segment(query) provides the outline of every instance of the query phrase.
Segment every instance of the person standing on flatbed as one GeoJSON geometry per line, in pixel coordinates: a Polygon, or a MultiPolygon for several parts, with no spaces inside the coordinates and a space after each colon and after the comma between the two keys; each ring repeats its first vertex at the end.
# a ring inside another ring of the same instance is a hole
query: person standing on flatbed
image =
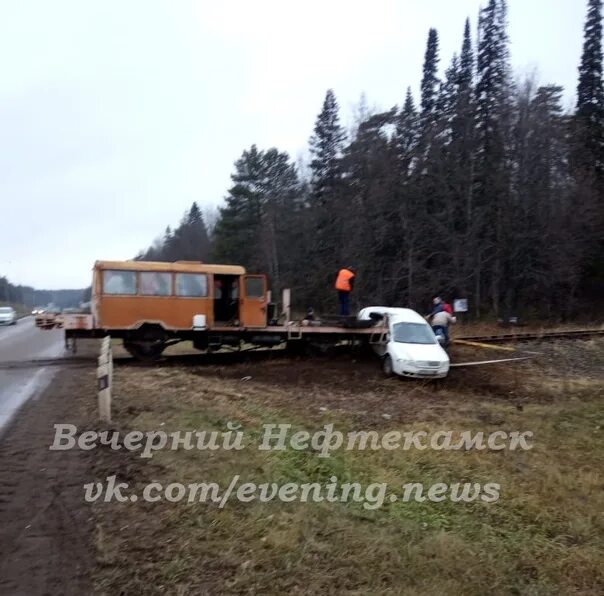
{"type": "Polygon", "coordinates": [[[340,316],[350,316],[350,294],[353,289],[355,278],[355,269],[352,267],[347,267],[341,269],[338,273],[335,284],[335,288],[338,294],[339,312],[340,316]]]}

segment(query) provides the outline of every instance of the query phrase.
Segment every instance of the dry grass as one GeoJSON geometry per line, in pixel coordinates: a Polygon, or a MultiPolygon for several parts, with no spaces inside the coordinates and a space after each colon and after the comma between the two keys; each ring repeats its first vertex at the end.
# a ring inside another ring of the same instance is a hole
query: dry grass
{"type": "Polygon", "coordinates": [[[242,423],[250,446],[240,452],[161,451],[150,461],[122,452],[104,452],[98,462],[97,477],[114,474],[138,486],[155,479],[165,483],[213,481],[226,484],[235,473],[253,482],[326,481],[331,476],[364,483],[385,482],[395,488],[406,482],[500,482],[502,496],[497,504],[409,503],[390,503],[372,512],[355,503],[239,503],[232,500],[222,511],[213,505],[160,502],[153,504],[100,504],[96,507],[99,559],[97,590],[105,594],[283,594],[343,593],[348,594],[598,594],[604,590],[603,454],[604,341],[541,344],[542,359],[529,363],[457,370],[441,386],[381,378],[375,361],[344,358],[323,361],[283,360],[223,367],[191,368],[117,369],[116,417],[126,430],[224,430],[227,420],[242,423]],[[332,422],[338,429],[415,430],[464,429],[489,432],[496,430],[532,430],[535,449],[515,452],[339,451],[324,460],[312,451],[263,452],[253,448],[264,422],[284,423],[311,430],[332,422]]]}

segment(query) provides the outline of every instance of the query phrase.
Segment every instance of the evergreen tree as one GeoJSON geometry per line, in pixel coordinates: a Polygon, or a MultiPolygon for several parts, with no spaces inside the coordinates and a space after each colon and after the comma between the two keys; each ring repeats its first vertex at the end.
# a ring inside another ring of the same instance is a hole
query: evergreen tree
{"type": "Polygon", "coordinates": [[[582,170],[583,175],[593,175],[598,183],[604,183],[604,99],[602,53],[602,0],[589,0],[587,16],[584,31],[584,42],[581,63],[579,69],[579,79],[577,91],[577,104],[576,119],[578,131],[578,143],[576,159],[578,168],[582,170]]]}
{"type": "Polygon", "coordinates": [[[307,285],[310,293],[320,293],[333,283],[331,279],[337,266],[332,263],[342,244],[341,239],[342,229],[337,220],[348,207],[342,194],[341,185],[341,163],[345,134],[339,122],[338,106],[333,90],[329,89],[326,94],[322,109],[316,120],[312,137],[309,142],[311,161],[310,165],[311,177],[310,183],[311,191],[311,199],[304,227],[306,235],[314,237],[305,257],[308,262],[303,274],[309,281],[307,285]]]}
{"type": "Polygon", "coordinates": [[[185,212],[178,227],[172,232],[171,227],[167,226],[163,236],[156,239],[151,247],[135,256],[135,260],[172,262],[178,260],[187,260],[207,262],[210,254],[210,242],[201,212],[195,201],[189,210],[185,212]]]}
{"type": "Polygon", "coordinates": [[[231,177],[233,184],[225,200],[227,205],[221,209],[214,236],[214,259],[219,262],[230,263],[238,263],[248,267],[256,266],[257,238],[262,215],[261,199],[259,187],[262,179],[262,154],[254,144],[250,149],[244,151],[240,159],[235,162],[235,172],[231,177]]]}
{"type": "Polygon", "coordinates": [[[209,258],[210,250],[209,238],[202,214],[197,202],[193,202],[192,206],[186,215],[179,229],[177,229],[175,234],[181,244],[180,255],[186,255],[177,257],[183,259],[206,261],[209,258]]]}
{"type": "Polygon", "coordinates": [[[604,249],[604,101],[602,53],[602,0],[589,0],[587,16],[584,29],[584,42],[579,73],[579,79],[577,91],[577,108],[574,126],[575,135],[573,156],[574,175],[577,185],[575,201],[579,204],[582,212],[589,214],[589,224],[584,232],[584,236],[593,238],[585,258],[584,267],[583,292],[592,296],[596,303],[600,300],[604,290],[604,260],[602,256],[604,249]]]}
{"type": "Polygon", "coordinates": [[[509,217],[512,210],[509,204],[509,175],[507,149],[510,131],[511,90],[509,70],[509,55],[507,35],[507,8],[504,0],[490,0],[480,12],[477,57],[476,109],[475,170],[476,190],[473,205],[473,216],[479,223],[474,246],[474,277],[477,309],[483,300],[484,290],[490,294],[492,310],[498,315],[505,274],[505,264],[506,237],[510,224],[509,217]],[[489,275],[484,275],[483,268],[489,269],[489,275]]]}
{"type": "Polygon", "coordinates": [[[570,208],[567,159],[568,151],[567,117],[563,115],[562,104],[563,88],[554,85],[539,87],[535,93],[533,82],[529,79],[517,95],[515,119],[513,129],[513,152],[515,164],[512,185],[514,198],[514,229],[508,242],[508,275],[506,280],[509,308],[516,309],[523,303],[529,304],[532,296],[548,296],[547,302],[554,312],[561,312],[568,307],[568,284],[575,285],[582,267],[575,266],[582,260],[584,252],[578,231],[584,214],[570,208]],[[562,239],[569,250],[562,251],[552,250],[562,239]]]}
{"type": "Polygon", "coordinates": [[[447,235],[450,243],[450,254],[453,266],[448,269],[453,274],[448,285],[462,295],[469,295],[468,281],[473,275],[473,247],[476,243],[475,237],[476,227],[473,212],[474,190],[475,122],[474,81],[474,55],[471,37],[470,21],[466,18],[460,56],[451,127],[451,136],[449,148],[446,156],[447,162],[448,202],[448,222],[453,231],[451,235],[447,235]]]}
{"type": "MultiPolygon", "coordinates": [[[[473,95],[474,61],[470,29],[470,21],[466,18],[461,52],[460,56],[457,83],[455,112],[452,125],[452,140],[455,146],[453,151],[459,158],[458,164],[468,166],[471,160],[472,148],[472,139],[474,127],[474,108],[473,95]]],[[[472,177],[466,173],[465,176],[468,181],[472,177]]]]}
{"type": "MultiPolygon", "coordinates": [[[[469,167],[471,166],[473,147],[474,117],[473,85],[474,75],[474,57],[470,29],[470,21],[466,18],[461,52],[459,62],[459,67],[457,71],[456,93],[451,133],[453,146],[451,151],[457,158],[457,167],[464,170],[463,176],[466,181],[470,181],[472,177],[469,167]]],[[[463,196],[467,194],[462,191],[463,196]]]]}
{"type": "Polygon", "coordinates": [[[438,51],[438,35],[436,29],[431,28],[428,33],[421,85],[421,95],[420,134],[418,146],[418,183],[421,187],[419,192],[427,198],[434,198],[432,172],[428,171],[433,160],[432,155],[439,150],[438,142],[439,132],[438,122],[441,117],[440,110],[442,106],[438,103],[440,83],[437,73],[439,60],[438,51]]]}
{"type": "Polygon", "coordinates": [[[452,128],[459,92],[460,66],[458,55],[454,54],[450,64],[444,74],[444,79],[440,84],[437,97],[435,114],[436,118],[435,122],[438,126],[436,134],[440,139],[441,147],[447,147],[451,141],[452,128]]]}
{"type": "MultiPolygon", "coordinates": [[[[346,198],[346,209],[342,209],[337,224],[342,229],[341,242],[335,254],[341,264],[353,262],[360,273],[357,291],[366,293],[373,300],[383,303],[392,299],[392,283],[385,283],[397,251],[400,232],[396,227],[393,218],[396,208],[396,192],[398,184],[396,157],[396,142],[391,142],[389,132],[394,126],[397,119],[397,107],[388,111],[372,115],[360,124],[356,138],[346,149],[342,162],[344,175],[343,194],[346,198]],[[363,233],[358,233],[362,227],[363,233]]],[[[326,284],[325,289],[331,291],[331,284],[326,284]]]]}
{"type": "Polygon", "coordinates": [[[333,90],[329,89],[326,94],[322,109],[317,118],[314,129],[314,133],[310,140],[310,146],[311,162],[310,166],[312,175],[311,180],[313,195],[319,203],[325,203],[329,198],[330,194],[335,191],[339,174],[339,160],[341,156],[345,134],[339,122],[338,105],[333,90]]]}
{"type": "Polygon", "coordinates": [[[423,75],[421,83],[421,105],[422,115],[428,119],[430,115],[434,110],[436,106],[436,100],[439,81],[437,74],[439,58],[438,53],[438,34],[436,29],[430,28],[428,35],[423,68],[423,75]]]}
{"type": "Polygon", "coordinates": [[[286,246],[286,231],[283,227],[288,214],[292,215],[298,205],[299,187],[295,166],[290,163],[288,154],[274,149],[261,151],[254,145],[248,150],[244,151],[241,158],[235,163],[235,171],[231,177],[234,183],[226,199],[226,206],[220,210],[220,215],[214,231],[214,258],[220,262],[241,264],[252,270],[269,272],[278,286],[282,267],[280,253],[286,246]]]}
{"type": "Polygon", "coordinates": [[[168,225],[165,230],[162,242],[162,249],[164,260],[170,262],[176,260],[175,254],[174,237],[171,227],[168,225]]]}
{"type": "Polygon", "coordinates": [[[487,6],[481,10],[479,21],[479,34],[477,63],[478,77],[476,87],[478,151],[484,161],[484,170],[481,174],[487,173],[490,169],[488,160],[501,160],[504,146],[504,114],[509,96],[509,72],[505,6],[502,0],[489,0],[487,6]]]}
{"type": "Polygon", "coordinates": [[[472,46],[470,21],[468,17],[465,22],[463,40],[460,58],[459,82],[460,90],[469,89],[472,85],[474,66],[474,58],[472,46]]]}
{"type": "Polygon", "coordinates": [[[411,173],[419,136],[419,126],[418,113],[414,103],[412,92],[408,86],[404,103],[396,122],[395,138],[402,176],[400,183],[404,183],[408,178],[411,173]]]}

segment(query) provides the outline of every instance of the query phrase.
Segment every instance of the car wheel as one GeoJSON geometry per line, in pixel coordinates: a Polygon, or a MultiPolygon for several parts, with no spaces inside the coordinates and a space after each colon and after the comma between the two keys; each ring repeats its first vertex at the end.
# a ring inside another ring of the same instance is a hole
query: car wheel
{"type": "Polygon", "coordinates": [[[383,360],[382,365],[382,369],[385,376],[389,377],[393,376],[394,373],[392,361],[390,355],[386,355],[383,360]]]}

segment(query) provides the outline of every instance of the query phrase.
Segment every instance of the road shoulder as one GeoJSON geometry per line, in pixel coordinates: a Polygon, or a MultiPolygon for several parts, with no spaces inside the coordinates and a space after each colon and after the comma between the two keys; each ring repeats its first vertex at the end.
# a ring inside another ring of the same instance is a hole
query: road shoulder
{"type": "Polygon", "coordinates": [[[94,412],[94,396],[95,386],[94,369],[61,369],[42,394],[24,405],[0,440],[0,594],[89,594],[91,590],[91,572],[94,561],[94,524],[90,507],[83,500],[82,485],[91,480],[91,454],[80,450],[49,451],[53,440],[55,423],[72,423],[81,428],[90,425],[94,412]]]}

